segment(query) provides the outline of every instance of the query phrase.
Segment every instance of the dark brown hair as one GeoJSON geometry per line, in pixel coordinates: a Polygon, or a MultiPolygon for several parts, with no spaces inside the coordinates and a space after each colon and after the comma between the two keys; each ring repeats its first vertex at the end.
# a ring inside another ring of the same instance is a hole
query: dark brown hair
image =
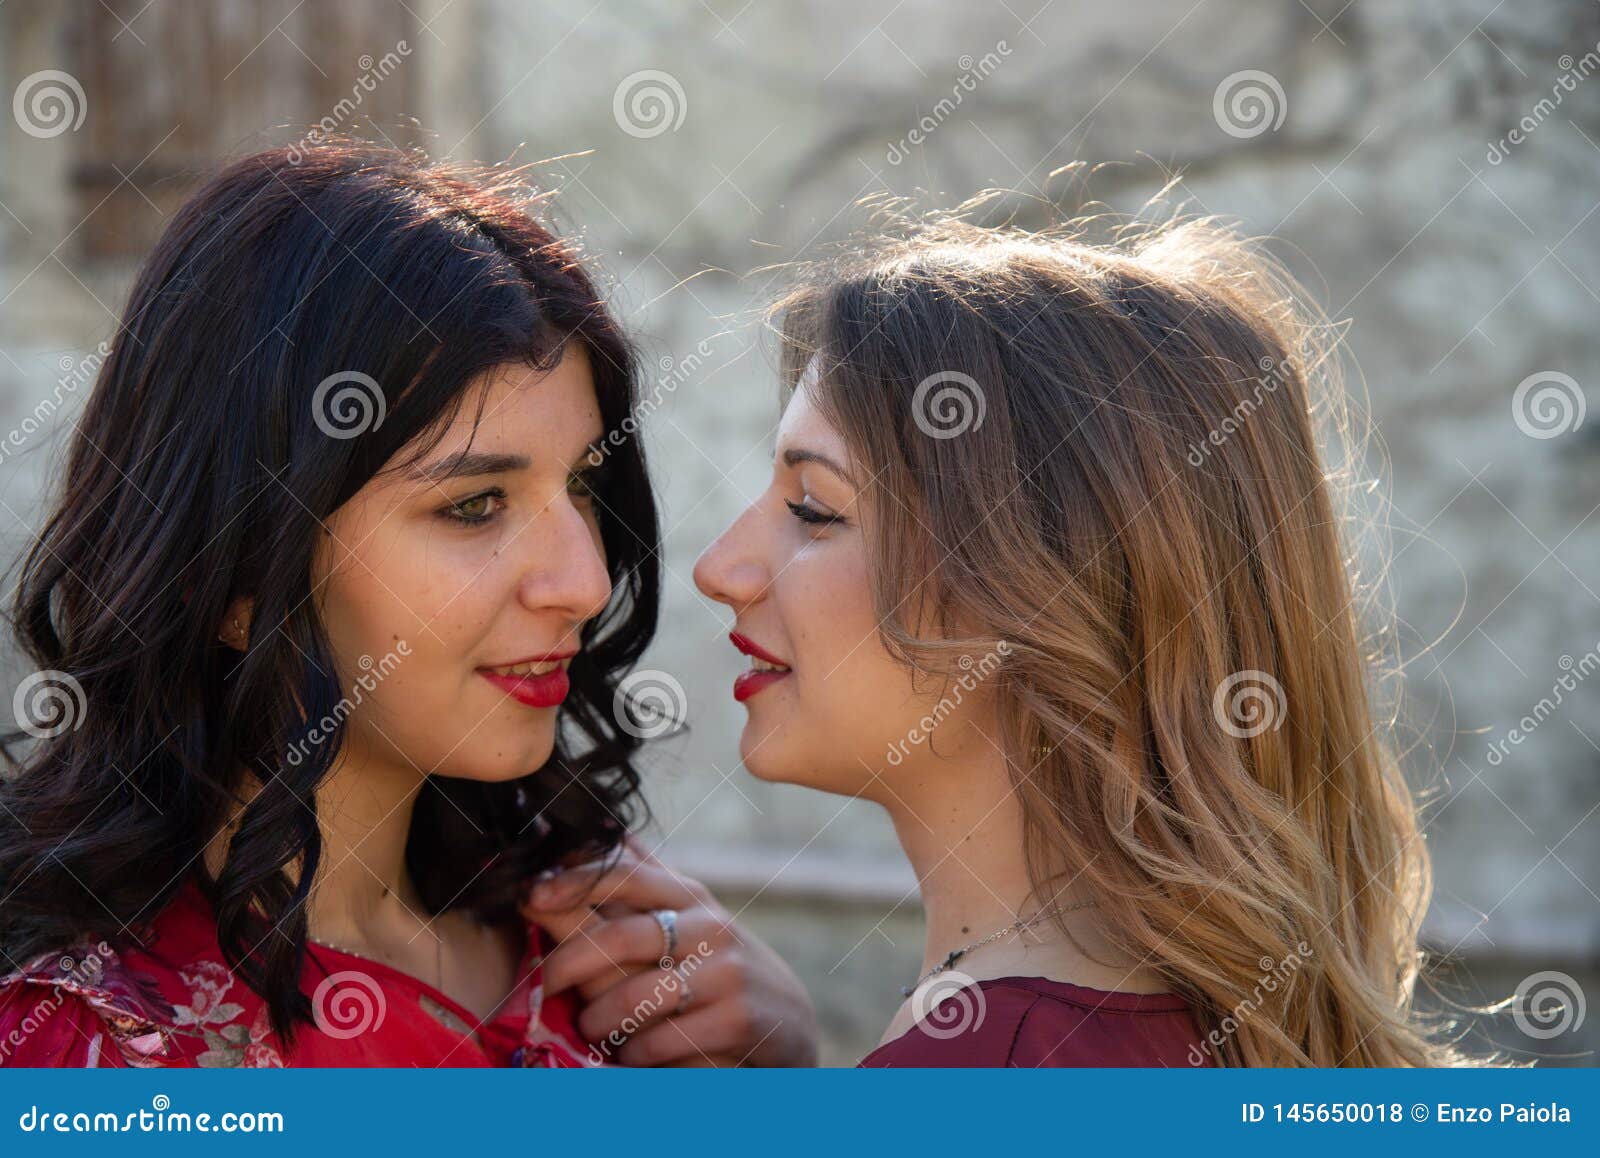
{"type": "MultiPolygon", "coordinates": [[[[218,173],[177,212],[141,271],[72,443],[59,501],[22,566],[13,617],[23,649],[42,672],[81,697],[72,725],[14,752],[21,731],[6,739],[13,774],[0,785],[0,947],[15,963],[86,936],[131,937],[195,872],[213,899],[225,959],[264,998],[280,1036],[311,1009],[299,987],[307,930],[304,907],[322,853],[314,795],[339,749],[342,722],[331,741],[308,746],[302,740],[344,697],[312,589],[312,563],[325,520],[393,459],[401,470],[434,447],[484,371],[506,362],[552,366],[568,342],[586,348],[604,425],[615,429],[635,408],[637,358],[574,248],[539,223],[518,174],[430,163],[424,157],[347,142],[249,155],[218,173]],[[239,810],[247,772],[262,786],[243,808],[218,879],[206,880],[202,848],[239,810]],[[253,598],[251,646],[242,656],[216,640],[228,606],[238,596],[253,598]],[[387,403],[382,420],[350,432],[342,406],[387,403]],[[371,384],[366,400],[317,392],[334,375],[371,384]]],[[[529,876],[577,851],[592,855],[617,845],[636,803],[635,738],[613,718],[614,688],[655,632],[659,586],[657,514],[637,439],[608,454],[596,499],[615,599],[602,617],[586,625],[550,763],[506,784],[428,778],[417,801],[406,863],[430,909],[462,908],[494,920],[510,915],[529,876]]]]}

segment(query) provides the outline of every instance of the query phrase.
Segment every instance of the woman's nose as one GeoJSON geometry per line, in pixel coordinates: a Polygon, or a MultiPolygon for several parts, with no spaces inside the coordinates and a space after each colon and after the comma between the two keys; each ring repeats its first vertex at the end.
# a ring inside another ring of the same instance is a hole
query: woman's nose
{"type": "Polygon", "coordinates": [[[766,569],[757,558],[749,525],[750,510],[741,516],[702,552],[693,569],[694,580],[699,590],[709,598],[737,608],[758,599],[766,584],[766,569]]]}
{"type": "Polygon", "coordinates": [[[551,513],[552,534],[532,537],[537,540],[531,565],[525,574],[519,589],[520,600],[531,610],[560,610],[579,623],[600,616],[610,601],[612,586],[602,544],[597,533],[578,511],[570,509],[551,513]]]}

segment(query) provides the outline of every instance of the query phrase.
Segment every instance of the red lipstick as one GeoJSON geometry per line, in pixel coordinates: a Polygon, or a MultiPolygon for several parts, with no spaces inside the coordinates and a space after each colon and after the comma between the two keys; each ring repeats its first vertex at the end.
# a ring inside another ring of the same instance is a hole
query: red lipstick
{"type": "MultiPolygon", "coordinates": [[[[520,703],[534,708],[547,708],[556,706],[563,702],[570,689],[570,682],[566,668],[558,667],[548,672],[540,674],[506,674],[482,668],[477,669],[480,675],[520,703]]],[[[569,659],[577,652],[564,652],[525,657],[500,666],[512,666],[516,664],[557,662],[569,659]]]]}
{"type": "Polygon", "coordinates": [[[730,642],[741,652],[767,663],[783,666],[785,670],[778,671],[751,669],[741,673],[734,681],[733,692],[735,699],[742,703],[767,687],[791,674],[784,660],[773,655],[740,633],[730,633],[730,642]]]}

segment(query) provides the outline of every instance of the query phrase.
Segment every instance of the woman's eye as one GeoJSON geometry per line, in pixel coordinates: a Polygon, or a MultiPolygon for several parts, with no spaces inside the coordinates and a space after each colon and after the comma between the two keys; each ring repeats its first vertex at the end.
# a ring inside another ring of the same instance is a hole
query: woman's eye
{"type": "Polygon", "coordinates": [[[568,493],[578,500],[592,501],[597,499],[601,490],[603,481],[598,469],[592,468],[569,475],[567,489],[568,493]]]}
{"type": "Polygon", "coordinates": [[[828,525],[845,521],[842,516],[822,511],[803,503],[798,503],[785,499],[785,503],[791,513],[800,521],[812,525],[828,525]]]}
{"type": "Polygon", "coordinates": [[[466,526],[478,526],[491,520],[497,512],[496,502],[504,499],[504,493],[497,488],[452,504],[440,513],[445,517],[466,526]]]}

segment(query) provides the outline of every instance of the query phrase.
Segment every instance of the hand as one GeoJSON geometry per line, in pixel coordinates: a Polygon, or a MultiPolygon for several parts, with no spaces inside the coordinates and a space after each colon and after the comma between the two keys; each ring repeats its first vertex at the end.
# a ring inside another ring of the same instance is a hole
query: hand
{"type": "Polygon", "coordinates": [[[709,1065],[813,1066],[817,1058],[817,1020],[807,992],[790,968],[765,943],[735,926],[730,915],[699,882],[675,873],[629,836],[618,861],[608,869],[598,863],[566,869],[534,886],[522,911],[560,942],[543,960],[546,994],[577,988],[585,1002],[578,1019],[578,1030],[614,1060],[630,1066],[709,1065]],[[651,910],[672,909],[678,913],[674,969],[662,968],[663,932],[651,910]]]}

